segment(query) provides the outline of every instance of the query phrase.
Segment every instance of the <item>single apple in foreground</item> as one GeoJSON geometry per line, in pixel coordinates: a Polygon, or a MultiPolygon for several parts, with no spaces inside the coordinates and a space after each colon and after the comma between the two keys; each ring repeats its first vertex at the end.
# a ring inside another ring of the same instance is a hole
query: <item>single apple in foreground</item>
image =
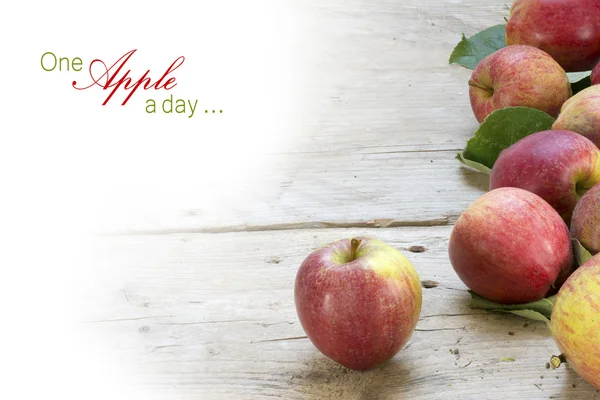
{"type": "Polygon", "coordinates": [[[559,288],[573,270],[574,263],[571,239],[566,224],[551,206],[538,196],[530,192],[516,188],[500,188],[486,193],[478,199],[461,215],[452,231],[449,243],[449,254],[451,263],[459,278],[474,292],[492,301],[503,304],[516,304],[536,301],[545,297],[555,288],[559,288]]]}
{"type": "Polygon", "coordinates": [[[597,184],[584,195],[578,203],[574,211],[571,224],[571,233],[574,238],[578,239],[581,244],[592,254],[600,253],[600,184],[597,184]]]}
{"type": "MultiPolygon", "coordinates": [[[[551,317],[551,327],[556,343],[571,367],[584,379],[600,390],[600,255],[596,255],[573,273],[560,290],[554,302],[551,317]]],[[[558,367],[559,363],[555,364],[553,359],[553,366],[558,367]]]]}
{"type": "Polygon", "coordinates": [[[516,187],[527,190],[536,194],[548,202],[563,218],[565,222],[570,223],[572,213],[581,195],[600,181],[600,151],[590,140],[579,134],[570,131],[550,130],[540,132],[527,136],[501,152],[492,169],[490,176],[490,190],[502,187],[516,187]]]}
{"type": "Polygon", "coordinates": [[[561,66],[546,53],[534,47],[517,45],[503,48],[481,60],[474,70],[469,83],[469,89],[471,105],[477,120],[481,123],[489,114],[498,109],[514,106],[522,106],[539,109],[556,118],[563,104],[572,94],[571,85],[565,72],[561,66]]]}
{"type": "Polygon", "coordinates": [[[600,147],[600,85],[594,85],[578,93],[565,102],[562,108],[559,116],[552,128],[555,130],[569,130],[580,134],[588,138],[598,147],[600,147]]]}
{"type": "Polygon", "coordinates": [[[342,365],[355,370],[365,370],[379,365],[395,356],[410,339],[419,318],[422,301],[421,284],[417,273],[409,261],[396,249],[377,239],[361,237],[334,242],[316,250],[303,261],[297,274],[295,285],[295,305],[302,327],[311,341],[323,354],[342,365]]]}
{"type": "Polygon", "coordinates": [[[600,84],[600,61],[593,70],[591,75],[591,79],[592,85],[596,85],[600,84]]]}
{"type": "Polygon", "coordinates": [[[589,71],[600,61],[600,10],[600,1],[596,0],[515,0],[512,5],[508,22],[506,28],[506,39],[507,45],[528,45],[537,47],[549,54],[568,72],[589,71]]]}

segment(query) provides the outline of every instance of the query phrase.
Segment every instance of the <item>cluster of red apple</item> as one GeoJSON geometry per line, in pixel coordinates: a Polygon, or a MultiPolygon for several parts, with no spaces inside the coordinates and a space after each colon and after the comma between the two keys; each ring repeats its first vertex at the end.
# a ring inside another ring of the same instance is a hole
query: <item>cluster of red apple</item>
{"type": "Polygon", "coordinates": [[[600,0],[515,0],[506,28],[506,46],[486,57],[477,64],[469,81],[472,110],[480,123],[497,109],[520,106],[541,110],[557,118],[550,130],[534,133],[518,141],[500,153],[490,173],[490,191],[472,204],[457,221],[450,238],[449,253],[451,263],[461,280],[474,292],[492,301],[505,305],[533,302],[555,294],[550,326],[558,346],[572,367],[585,379],[600,390],[600,253],[600,189],[600,62],[600,0]],[[573,96],[567,73],[593,70],[592,85],[573,96]],[[597,254],[576,270],[571,235],[592,254],[597,254]]]}
{"type": "Polygon", "coordinates": [[[557,130],[569,130],[582,134],[600,147],[600,85],[600,33],[600,3],[596,0],[516,0],[513,4],[506,29],[506,46],[486,57],[477,64],[469,81],[471,105],[476,118],[481,123],[494,111],[502,108],[520,106],[541,110],[558,119],[551,128],[557,130]],[[574,95],[567,73],[591,71],[591,86],[574,95]]]}
{"type": "MultiPolygon", "coordinates": [[[[574,95],[566,71],[590,71],[600,60],[600,0],[515,0],[506,29],[507,46],[484,58],[475,68],[469,82],[471,103],[476,118],[481,122],[495,110],[518,106],[538,109],[558,118],[551,130],[530,134],[501,152],[491,171],[489,192],[478,199],[461,215],[451,234],[449,245],[450,261],[460,279],[477,294],[500,304],[519,304],[537,301],[558,292],[552,311],[551,328],[559,347],[575,370],[600,390],[600,253],[576,270],[571,234],[593,255],[600,252],[600,149],[600,63],[591,75],[595,85],[574,95]]],[[[356,238],[332,243],[317,250],[304,260],[298,272],[295,285],[295,300],[299,319],[308,337],[321,352],[344,366],[359,370],[371,368],[393,357],[408,341],[418,321],[422,299],[420,280],[413,266],[398,250],[376,239],[356,238]]]]}

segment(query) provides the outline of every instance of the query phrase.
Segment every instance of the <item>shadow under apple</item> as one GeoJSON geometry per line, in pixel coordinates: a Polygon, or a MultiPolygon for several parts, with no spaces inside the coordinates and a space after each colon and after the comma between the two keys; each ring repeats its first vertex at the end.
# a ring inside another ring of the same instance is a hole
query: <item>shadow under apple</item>
{"type": "MultiPolygon", "coordinates": [[[[561,398],[567,399],[576,398],[583,398],[592,399],[593,393],[600,393],[590,384],[584,380],[566,363],[559,367],[554,373],[559,372],[564,374],[563,381],[564,383],[561,392],[561,398]]],[[[595,400],[596,396],[593,397],[595,400]]]]}
{"type": "Polygon", "coordinates": [[[487,192],[489,189],[489,176],[481,172],[472,169],[465,166],[460,166],[461,181],[466,184],[477,189],[481,190],[483,195],[483,192],[487,192]]]}
{"type": "Polygon", "coordinates": [[[366,371],[355,371],[342,366],[317,352],[307,363],[307,367],[299,374],[294,376],[296,382],[301,383],[294,389],[300,392],[309,399],[315,400],[320,399],[337,399],[360,400],[385,398],[387,392],[393,391],[396,400],[404,398],[398,389],[408,380],[410,373],[409,367],[399,358],[401,354],[377,367],[366,371]],[[390,386],[391,381],[394,385],[390,386]]]}

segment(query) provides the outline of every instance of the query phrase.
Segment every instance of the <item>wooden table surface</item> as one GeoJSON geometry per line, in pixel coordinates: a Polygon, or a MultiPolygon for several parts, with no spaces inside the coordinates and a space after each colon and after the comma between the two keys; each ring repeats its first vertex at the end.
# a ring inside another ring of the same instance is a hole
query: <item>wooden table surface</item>
{"type": "Polygon", "coordinates": [[[227,202],[210,197],[211,187],[198,182],[195,190],[205,192],[210,201],[135,225],[95,238],[93,269],[96,279],[88,289],[88,302],[81,320],[82,328],[103,338],[104,345],[130,371],[136,385],[163,399],[255,399],[259,398],[314,399],[600,399],[600,394],[567,367],[550,371],[545,365],[557,350],[546,325],[512,316],[470,310],[467,289],[454,273],[447,257],[448,239],[454,223],[466,207],[487,189],[487,177],[460,166],[454,157],[477,128],[467,97],[468,70],[448,64],[448,56],[463,33],[470,35],[501,22],[508,12],[503,2],[491,0],[326,0],[294,2],[304,39],[289,44],[303,62],[297,88],[303,112],[279,127],[286,140],[286,151],[261,153],[267,171],[236,182],[227,202]],[[292,287],[299,264],[311,251],[325,243],[357,235],[375,236],[400,249],[413,263],[422,279],[440,282],[436,288],[424,289],[421,319],[408,345],[391,361],[366,373],[347,370],[322,356],[305,336],[295,313],[292,287]],[[425,252],[411,252],[411,246],[425,246],[425,252]]]}

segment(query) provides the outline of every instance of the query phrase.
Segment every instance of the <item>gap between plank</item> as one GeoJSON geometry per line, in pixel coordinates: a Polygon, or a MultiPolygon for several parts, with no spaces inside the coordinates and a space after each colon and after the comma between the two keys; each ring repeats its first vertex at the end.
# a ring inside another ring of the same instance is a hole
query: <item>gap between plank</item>
{"type": "Polygon", "coordinates": [[[159,235],[182,234],[212,234],[231,233],[254,232],[296,230],[334,229],[363,228],[387,228],[410,227],[432,227],[447,226],[453,224],[459,216],[447,216],[445,217],[419,221],[406,221],[390,219],[378,219],[366,221],[331,222],[321,221],[289,223],[262,225],[239,225],[218,227],[192,228],[155,229],[143,230],[128,230],[97,234],[97,236],[117,236],[140,235],[159,235]]]}

